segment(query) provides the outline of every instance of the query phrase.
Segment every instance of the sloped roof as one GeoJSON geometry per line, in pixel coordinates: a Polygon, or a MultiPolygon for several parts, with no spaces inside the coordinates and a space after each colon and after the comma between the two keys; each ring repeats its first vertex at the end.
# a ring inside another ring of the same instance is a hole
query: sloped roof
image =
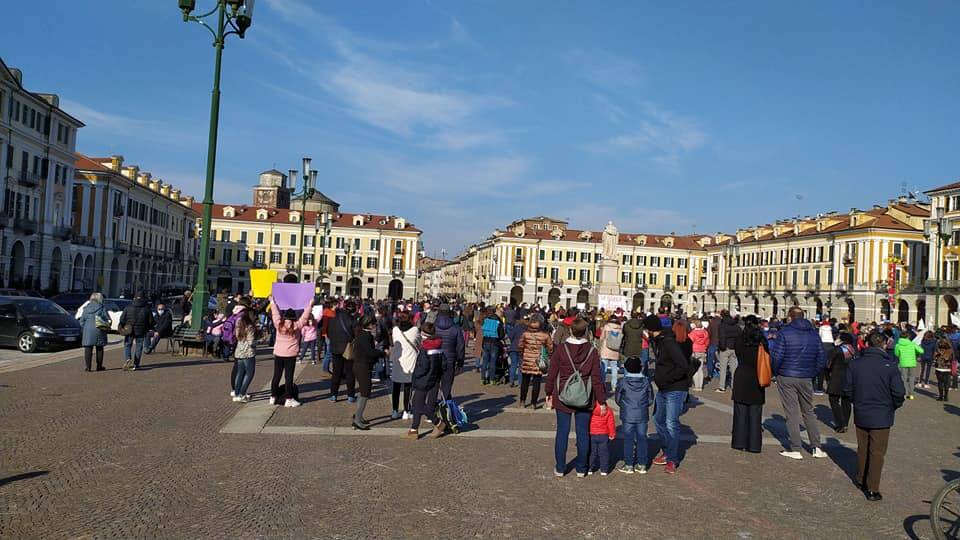
{"type": "Polygon", "coordinates": [[[943,191],[951,190],[956,189],[960,189],[960,181],[945,185],[925,191],[924,193],[927,194],[943,191]]]}
{"type": "Polygon", "coordinates": [[[104,160],[103,158],[91,158],[76,152],[75,170],[87,170],[99,172],[114,172],[113,170],[100,164],[104,161],[109,161],[109,159],[104,160]]]}
{"type": "MultiPolygon", "coordinates": [[[[705,250],[696,242],[704,235],[690,236],[664,235],[633,233],[619,233],[619,245],[637,246],[635,238],[639,236],[646,236],[646,242],[645,247],[654,247],[666,249],[691,250],[705,250]],[[674,240],[672,248],[664,245],[663,240],[671,236],[674,240]]],[[[544,240],[556,240],[578,242],[593,244],[602,242],[602,231],[588,231],[592,235],[588,241],[580,238],[584,230],[570,229],[564,229],[561,237],[557,239],[551,234],[553,231],[541,229],[531,229],[527,228],[523,237],[544,240]]],[[[516,236],[513,231],[505,231],[506,235],[516,236]]]]}
{"type": "MultiPolygon", "coordinates": [[[[257,219],[257,212],[260,208],[248,205],[213,204],[213,219],[220,220],[265,223],[290,224],[289,214],[300,210],[277,208],[264,208],[268,213],[266,219],[257,219]],[[227,207],[235,208],[235,216],[231,218],[223,216],[223,210],[227,207]]],[[[358,228],[376,230],[392,230],[410,232],[423,232],[407,221],[403,229],[396,229],[395,224],[397,219],[402,219],[395,216],[388,216],[360,213],[335,213],[332,227],[351,228],[358,228]],[[354,216],[362,216],[366,218],[362,227],[356,227],[353,222],[354,216]]],[[[313,225],[319,212],[308,211],[304,212],[303,221],[308,225],[313,225]]],[[[202,203],[194,201],[193,206],[198,213],[202,212],[202,203]]]]}

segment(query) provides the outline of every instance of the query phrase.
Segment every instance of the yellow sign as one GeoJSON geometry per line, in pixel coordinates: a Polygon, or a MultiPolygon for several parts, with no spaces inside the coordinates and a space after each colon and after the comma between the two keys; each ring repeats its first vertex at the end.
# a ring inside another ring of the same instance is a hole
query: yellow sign
{"type": "Polygon", "coordinates": [[[258,298],[268,298],[272,293],[273,283],[277,281],[277,272],[273,270],[255,269],[249,271],[251,282],[251,286],[253,297],[258,298]]]}

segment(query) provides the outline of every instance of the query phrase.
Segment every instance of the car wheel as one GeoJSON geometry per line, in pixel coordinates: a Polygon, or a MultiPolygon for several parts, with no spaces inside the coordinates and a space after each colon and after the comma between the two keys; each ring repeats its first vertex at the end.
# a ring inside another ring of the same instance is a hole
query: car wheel
{"type": "Polygon", "coordinates": [[[37,343],[35,338],[32,334],[28,333],[22,333],[17,340],[17,344],[18,348],[21,352],[28,353],[34,353],[37,347],[37,343]]]}

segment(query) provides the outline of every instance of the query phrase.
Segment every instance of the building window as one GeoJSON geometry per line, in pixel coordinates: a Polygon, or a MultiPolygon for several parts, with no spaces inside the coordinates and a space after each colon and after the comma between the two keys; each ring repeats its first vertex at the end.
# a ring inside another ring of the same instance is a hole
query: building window
{"type": "Polygon", "coordinates": [[[664,257],[663,262],[663,266],[666,268],[672,268],[674,265],[674,261],[673,257],[664,257]]]}
{"type": "Polygon", "coordinates": [[[551,280],[555,281],[560,279],[559,278],[559,269],[557,268],[551,268],[550,271],[551,280]]]}
{"type": "Polygon", "coordinates": [[[523,278],[523,266],[521,265],[514,265],[513,268],[513,278],[518,279],[523,278]]]}
{"type": "Polygon", "coordinates": [[[262,232],[257,232],[257,244],[263,244],[264,242],[264,233],[262,232]]]}
{"type": "Polygon", "coordinates": [[[515,251],[515,262],[521,262],[524,260],[523,255],[523,249],[521,248],[516,248],[515,251]]]}
{"type": "MultiPolygon", "coordinates": [[[[660,265],[660,257],[658,256],[651,256],[650,258],[650,262],[649,266],[654,267],[659,267],[660,265]]],[[[655,281],[651,281],[651,283],[655,283],[655,281]]]]}
{"type": "Polygon", "coordinates": [[[296,253],[292,252],[287,252],[286,263],[288,265],[294,265],[296,262],[296,253]]]}
{"type": "Polygon", "coordinates": [[[546,251],[544,250],[539,250],[539,259],[540,261],[544,261],[545,259],[546,251]]]}
{"type": "Polygon", "coordinates": [[[368,248],[372,251],[378,251],[380,248],[380,239],[371,239],[370,242],[370,248],[368,248]]]}
{"type": "Polygon", "coordinates": [[[377,257],[367,257],[366,264],[366,268],[371,269],[376,269],[378,264],[378,260],[377,257]]]}
{"type": "Polygon", "coordinates": [[[239,249],[237,252],[237,258],[238,262],[248,262],[249,254],[247,250],[245,249],[239,249]]]}
{"type": "Polygon", "coordinates": [[[314,235],[305,235],[304,238],[304,246],[307,247],[314,247],[314,243],[315,237],[314,235]]]}
{"type": "Polygon", "coordinates": [[[297,246],[297,235],[295,234],[291,234],[290,237],[290,246],[297,246]]]}
{"type": "Polygon", "coordinates": [[[537,277],[542,279],[546,277],[546,270],[548,270],[544,267],[538,267],[537,270],[537,277]]]}
{"type": "Polygon", "coordinates": [[[576,252],[571,251],[567,251],[566,254],[566,261],[569,262],[576,262],[576,252]]]}
{"type": "Polygon", "coordinates": [[[400,258],[396,257],[392,259],[391,269],[394,271],[399,271],[403,269],[403,262],[402,258],[400,258]]]}
{"type": "Polygon", "coordinates": [[[342,237],[338,237],[336,240],[336,249],[343,249],[345,245],[345,239],[342,237]]]}
{"type": "Polygon", "coordinates": [[[650,273],[649,276],[649,284],[652,285],[656,285],[657,283],[657,274],[655,273],[650,273]]]}
{"type": "Polygon", "coordinates": [[[307,253],[303,253],[303,265],[313,265],[314,263],[314,254],[307,253]]]}
{"type": "Polygon", "coordinates": [[[255,250],[254,253],[254,262],[258,264],[264,264],[265,262],[265,252],[261,250],[255,250]]]}
{"type": "Polygon", "coordinates": [[[351,259],[351,269],[360,269],[361,267],[361,259],[363,259],[359,256],[352,256],[351,259]]]}
{"type": "Polygon", "coordinates": [[[403,255],[403,242],[399,240],[398,240],[394,242],[394,255],[403,255]]]}
{"type": "Polygon", "coordinates": [[[583,263],[589,263],[591,260],[590,255],[592,255],[588,252],[581,252],[580,255],[580,262],[583,263]]]}
{"type": "MultiPolygon", "coordinates": [[[[230,241],[231,231],[225,230],[221,232],[221,241],[224,242],[228,242],[230,241]]],[[[216,239],[216,232],[214,229],[212,239],[216,239]]]]}
{"type": "Polygon", "coordinates": [[[632,276],[632,272],[622,272],[621,279],[621,283],[631,283],[632,276]]]}
{"type": "Polygon", "coordinates": [[[556,250],[552,250],[551,253],[551,261],[560,261],[561,259],[561,251],[556,250]]]}
{"type": "Polygon", "coordinates": [[[281,243],[280,234],[281,233],[274,233],[273,239],[273,243],[274,245],[278,245],[281,243]]]}
{"type": "Polygon", "coordinates": [[[273,264],[277,264],[281,263],[282,259],[282,255],[280,252],[272,251],[270,255],[271,257],[271,263],[273,264]]]}
{"type": "Polygon", "coordinates": [[[580,272],[580,281],[582,282],[586,282],[590,281],[589,270],[585,269],[581,269],[580,272]]]}
{"type": "Polygon", "coordinates": [[[576,270],[572,268],[571,268],[567,270],[567,280],[568,280],[572,281],[576,279],[576,270]]]}

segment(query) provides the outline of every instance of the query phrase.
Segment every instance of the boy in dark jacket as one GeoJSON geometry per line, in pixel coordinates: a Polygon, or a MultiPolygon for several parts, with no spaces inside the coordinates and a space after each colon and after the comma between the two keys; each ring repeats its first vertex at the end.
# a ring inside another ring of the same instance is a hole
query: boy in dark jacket
{"type": "Polygon", "coordinates": [[[625,377],[617,389],[616,402],[620,409],[621,428],[624,438],[623,445],[624,465],[618,470],[626,474],[646,474],[647,470],[648,449],[646,436],[649,417],[649,408],[652,398],[652,390],[649,377],[645,376],[642,359],[632,356],[625,361],[625,377]]]}
{"type": "Polygon", "coordinates": [[[861,357],[850,362],[845,376],[844,393],[853,402],[854,418],[858,443],[858,470],[857,483],[869,501],[878,501],[882,499],[879,486],[890,430],[894,422],[895,410],[902,406],[906,394],[896,361],[884,351],[888,337],[876,332],[867,337],[868,347],[861,357]]]}
{"type": "Polygon", "coordinates": [[[421,416],[426,416],[435,427],[431,435],[435,438],[442,436],[447,427],[437,416],[435,412],[439,382],[443,371],[444,357],[441,338],[435,335],[435,328],[433,323],[425,322],[420,328],[421,345],[412,376],[413,398],[412,396],[413,418],[411,426],[406,435],[407,439],[418,440],[421,416]]]}

